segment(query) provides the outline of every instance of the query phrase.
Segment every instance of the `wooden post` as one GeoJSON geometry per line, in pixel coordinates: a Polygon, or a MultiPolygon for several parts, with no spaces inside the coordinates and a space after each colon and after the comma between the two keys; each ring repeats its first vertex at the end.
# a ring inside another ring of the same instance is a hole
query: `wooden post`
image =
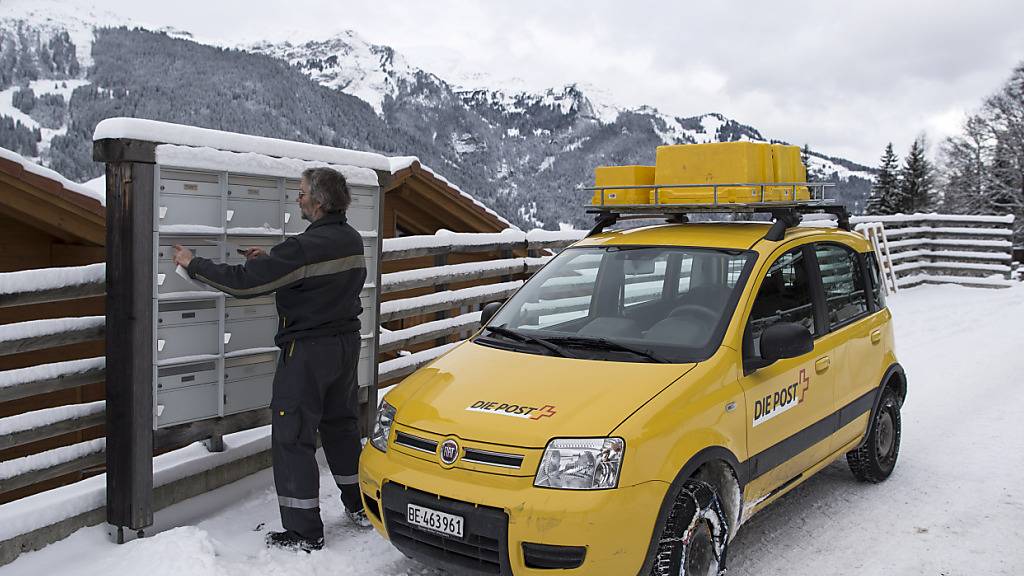
{"type": "MultiPolygon", "coordinates": [[[[448,253],[436,255],[434,259],[434,267],[446,266],[448,263],[448,253]]],[[[439,320],[447,318],[449,315],[449,310],[445,309],[435,313],[435,320],[439,320]]],[[[448,339],[447,336],[443,336],[435,340],[434,346],[442,346],[448,343],[448,339]]],[[[435,292],[440,292],[448,290],[449,285],[446,283],[440,283],[435,285],[435,292]]]]}
{"type": "Polygon", "coordinates": [[[106,162],[107,199],[106,260],[106,506],[107,522],[117,529],[118,542],[125,541],[125,529],[139,533],[153,523],[153,488],[152,465],[153,437],[153,348],[154,336],[153,303],[150,293],[142,288],[151,287],[154,278],[153,245],[155,146],[150,143],[118,140],[105,140],[94,143],[94,160],[106,162]]]}

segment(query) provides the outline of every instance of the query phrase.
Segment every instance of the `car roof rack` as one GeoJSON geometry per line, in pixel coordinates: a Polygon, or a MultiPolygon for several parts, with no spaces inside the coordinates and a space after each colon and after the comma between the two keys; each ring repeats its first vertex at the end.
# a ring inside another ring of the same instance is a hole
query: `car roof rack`
{"type": "Polygon", "coordinates": [[[801,182],[793,183],[768,182],[764,183],[745,183],[646,185],[589,187],[581,189],[593,192],[601,191],[600,203],[585,205],[586,212],[596,214],[595,223],[588,236],[599,233],[621,220],[630,219],[663,219],[669,223],[685,223],[689,221],[688,214],[707,213],[769,213],[775,221],[763,239],[776,242],[783,238],[787,229],[798,225],[802,220],[804,214],[830,214],[836,217],[839,228],[850,231],[849,214],[845,206],[833,199],[825,199],[825,190],[836,185],[832,183],[801,182]],[[659,201],[662,189],[700,189],[705,195],[708,188],[712,189],[712,203],[663,203],[659,201]],[[606,192],[610,190],[645,190],[654,192],[654,202],[647,204],[606,204],[606,192]],[[720,189],[731,189],[735,188],[760,189],[756,202],[720,202],[720,189]],[[789,188],[792,192],[792,197],[796,197],[798,189],[806,188],[809,192],[809,199],[780,201],[765,200],[768,189],[789,188]]]}

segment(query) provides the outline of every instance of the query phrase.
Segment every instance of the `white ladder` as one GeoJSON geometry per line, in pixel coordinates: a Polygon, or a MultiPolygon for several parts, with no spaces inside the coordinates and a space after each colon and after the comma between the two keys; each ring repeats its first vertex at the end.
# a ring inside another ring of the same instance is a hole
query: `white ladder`
{"type": "Polygon", "coordinates": [[[882,282],[887,294],[898,292],[898,283],[896,273],[894,269],[883,223],[879,222],[860,223],[857,228],[871,244],[874,251],[882,282]]]}

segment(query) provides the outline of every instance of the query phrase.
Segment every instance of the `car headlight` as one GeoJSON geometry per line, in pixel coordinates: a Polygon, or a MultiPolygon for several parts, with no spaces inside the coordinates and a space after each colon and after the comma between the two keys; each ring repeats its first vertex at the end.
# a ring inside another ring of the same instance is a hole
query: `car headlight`
{"type": "Polygon", "coordinates": [[[387,445],[390,434],[390,430],[396,414],[396,409],[385,401],[381,405],[380,409],[378,410],[377,417],[373,433],[370,440],[372,445],[383,452],[387,452],[387,445]]]}
{"type": "Polygon", "coordinates": [[[625,446],[624,440],[620,438],[596,439],[554,439],[549,442],[542,457],[535,479],[534,486],[540,487],[583,490],[615,488],[618,483],[619,473],[625,446]]]}

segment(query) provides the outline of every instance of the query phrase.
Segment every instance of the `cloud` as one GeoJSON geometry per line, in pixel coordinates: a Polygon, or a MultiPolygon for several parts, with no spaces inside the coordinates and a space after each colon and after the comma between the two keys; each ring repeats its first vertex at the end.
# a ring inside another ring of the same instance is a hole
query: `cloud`
{"type": "Polygon", "coordinates": [[[573,83],[596,86],[629,107],[649,104],[680,117],[715,111],[758,128],[767,137],[783,139],[873,165],[888,141],[903,151],[922,130],[937,140],[948,133],[957,116],[980,105],[982,99],[997,90],[1024,53],[1024,2],[979,0],[973,2],[865,0],[858,2],[739,1],[687,2],[593,0],[584,4],[523,0],[512,3],[436,0],[430,3],[396,0],[374,3],[291,0],[287,3],[179,0],[175,3],[140,3],[133,0],[107,0],[95,3],[145,22],[189,29],[202,38],[221,38],[229,42],[321,38],[349,28],[373,42],[390,45],[403,53],[410,62],[444,78],[467,79],[482,75],[497,83],[539,89],[573,83]]]}

